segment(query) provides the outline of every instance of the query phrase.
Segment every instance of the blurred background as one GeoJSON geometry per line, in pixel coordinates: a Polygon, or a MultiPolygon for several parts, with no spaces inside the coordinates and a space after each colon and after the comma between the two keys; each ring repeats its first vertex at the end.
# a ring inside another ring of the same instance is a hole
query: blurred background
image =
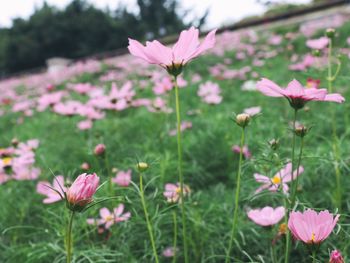
{"type": "Polygon", "coordinates": [[[246,0],[242,1],[234,0],[45,0],[11,0],[2,5],[0,12],[0,76],[5,76],[45,66],[49,58],[57,58],[78,59],[109,51],[125,48],[129,37],[141,40],[165,37],[177,33],[183,29],[193,25],[204,31],[216,27],[218,28],[249,20],[302,8],[321,2],[331,2],[333,1],[299,0],[290,1],[246,0]]]}

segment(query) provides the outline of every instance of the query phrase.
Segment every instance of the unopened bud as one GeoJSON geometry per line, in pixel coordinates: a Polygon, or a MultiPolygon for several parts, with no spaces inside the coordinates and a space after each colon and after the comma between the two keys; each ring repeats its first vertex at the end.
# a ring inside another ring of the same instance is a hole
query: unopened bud
{"type": "Polygon", "coordinates": [[[326,36],[329,38],[334,38],[335,34],[335,29],[333,28],[328,28],[326,31],[326,36]]]}
{"type": "Polygon", "coordinates": [[[240,126],[244,128],[245,127],[248,125],[251,118],[249,114],[243,113],[236,115],[236,123],[240,126]]]}
{"type": "Polygon", "coordinates": [[[331,253],[329,263],[343,263],[345,262],[340,252],[341,251],[335,250],[334,249],[331,253]]]}
{"type": "Polygon", "coordinates": [[[86,162],[85,162],[81,164],[81,169],[84,170],[89,170],[90,169],[90,165],[86,162]]]}
{"type": "Polygon", "coordinates": [[[94,154],[98,156],[103,155],[105,151],[106,148],[104,144],[99,144],[95,147],[94,152],[94,154]]]}
{"type": "Polygon", "coordinates": [[[315,57],[320,57],[320,50],[315,49],[317,50],[312,50],[312,55],[315,57]]]}
{"type": "Polygon", "coordinates": [[[279,140],[277,139],[273,139],[269,141],[269,144],[272,150],[276,151],[279,147],[279,140]]]}
{"type": "Polygon", "coordinates": [[[300,125],[296,127],[294,131],[297,136],[302,137],[303,137],[309,132],[310,128],[308,128],[303,125],[300,125]]]}
{"type": "Polygon", "coordinates": [[[118,168],[114,167],[112,169],[112,173],[116,173],[120,170],[118,168]]]}
{"type": "Polygon", "coordinates": [[[11,144],[15,147],[19,144],[19,140],[16,138],[14,138],[11,140],[11,144]]]}
{"type": "Polygon", "coordinates": [[[139,162],[137,165],[137,170],[138,168],[139,172],[143,172],[147,170],[149,167],[149,165],[147,163],[143,162],[139,162]]]}

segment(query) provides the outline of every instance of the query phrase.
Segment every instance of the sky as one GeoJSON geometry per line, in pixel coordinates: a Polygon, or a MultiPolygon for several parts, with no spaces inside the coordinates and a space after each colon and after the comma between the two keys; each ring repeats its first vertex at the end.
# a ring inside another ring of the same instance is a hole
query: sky
{"type": "MultiPolygon", "coordinates": [[[[207,21],[207,27],[208,29],[231,23],[249,15],[261,14],[264,10],[263,6],[257,4],[255,0],[179,0],[183,9],[190,10],[195,16],[200,17],[208,8],[210,11],[207,21]]],[[[0,11],[0,27],[7,27],[11,26],[11,20],[16,17],[27,18],[33,13],[35,6],[40,7],[45,0],[2,0],[0,11]]],[[[113,10],[121,3],[125,5],[131,11],[137,10],[136,5],[136,0],[89,0],[87,1],[102,9],[109,7],[113,10]]],[[[62,8],[66,6],[72,0],[46,0],[47,3],[62,8]]],[[[287,2],[305,3],[310,2],[309,0],[288,0],[287,2]]]]}

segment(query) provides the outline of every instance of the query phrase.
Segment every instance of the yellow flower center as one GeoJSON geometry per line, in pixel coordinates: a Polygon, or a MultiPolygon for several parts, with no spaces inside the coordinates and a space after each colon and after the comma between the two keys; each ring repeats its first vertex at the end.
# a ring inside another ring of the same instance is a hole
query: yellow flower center
{"type": "Polygon", "coordinates": [[[8,157],[4,158],[2,160],[4,166],[8,166],[11,165],[12,158],[8,157]]]}
{"type": "Polygon", "coordinates": [[[315,242],[315,233],[312,233],[311,237],[311,241],[314,242],[315,242]]]}
{"type": "Polygon", "coordinates": [[[105,220],[108,221],[113,221],[114,217],[113,215],[110,215],[106,217],[105,220]]]}
{"type": "Polygon", "coordinates": [[[281,178],[278,176],[274,176],[271,180],[273,184],[280,184],[281,182],[281,178]]]}

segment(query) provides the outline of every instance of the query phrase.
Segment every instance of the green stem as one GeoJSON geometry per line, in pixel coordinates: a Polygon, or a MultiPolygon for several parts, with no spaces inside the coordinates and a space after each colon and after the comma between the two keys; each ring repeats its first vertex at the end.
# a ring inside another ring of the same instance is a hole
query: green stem
{"type": "Polygon", "coordinates": [[[177,245],[177,221],[176,214],[173,210],[173,215],[174,229],[173,246],[174,255],[173,258],[173,263],[176,263],[177,245]]]}
{"type": "Polygon", "coordinates": [[[242,128],[241,137],[240,148],[240,152],[238,170],[236,182],[236,186],[235,199],[234,201],[235,205],[233,218],[232,222],[232,226],[230,239],[225,262],[228,263],[230,262],[230,255],[232,248],[233,242],[235,235],[237,224],[239,208],[239,196],[240,192],[241,174],[243,155],[243,148],[245,140],[245,128],[242,128]]]}
{"type": "Polygon", "coordinates": [[[184,259],[185,263],[189,263],[188,258],[187,237],[186,224],[185,212],[184,191],[184,184],[182,168],[182,153],[181,132],[181,122],[180,109],[179,94],[179,90],[177,82],[177,77],[174,77],[175,95],[177,125],[177,137],[178,159],[178,170],[180,185],[180,197],[181,203],[180,201],[182,216],[182,231],[183,239],[184,255],[184,259]]]}
{"type": "MultiPolygon", "coordinates": [[[[293,177],[294,168],[294,164],[295,146],[296,136],[295,132],[295,128],[297,117],[297,110],[294,111],[293,125],[293,129],[292,146],[292,157],[291,162],[292,166],[291,169],[291,173],[292,189],[296,188],[295,187],[294,176],[293,177]]],[[[291,232],[287,231],[286,236],[286,242],[285,259],[285,263],[287,263],[289,262],[290,250],[290,244],[291,240],[290,233],[291,232]]],[[[289,211],[287,211],[285,218],[285,222],[288,226],[288,217],[289,211]]],[[[293,209],[294,205],[295,204],[290,203],[289,210],[293,209]]],[[[292,191],[292,195],[291,199],[294,200],[295,200],[294,194],[292,191]]],[[[286,204],[288,204],[288,197],[286,197],[286,204]]]]}
{"type": "Polygon", "coordinates": [[[314,263],[318,262],[316,260],[316,250],[314,249],[312,253],[313,263],[314,263]]]}
{"type": "MultiPolygon", "coordinates": [[[[339,166],[339,161],[340,157],[339,154],[338,137],[336,131],[336,121],[335,114],[333,106],[331,111],[332,119],[332,131],[333,141],[332,145],[333,153],[335,161],[334,160],[334,165],[336,180],[336,190],[335,203],[337,208],[341,211],[342,189],[341,191],[341,178],[339,166]]],[[[328,74],[327,78],[328,84],[328,91],[333,94],[333,81],[335,80],[336,76],[332,77],[332,65],[331,61],[332,55],[332,38],[329,38],[328,64],[328,74]]]]}
{"type": "Polygon", "coordinates": [[[105,164],[109,180],[109,187],[110,195],[112,196],[114,195],[113,192],[112,175],[110,167],[109,160],[107,154],[107,152],[104,153],[105,164]]]}
{"type": "Polygon", "coordinates": [[[71,263],[72,255],[72,228],[74,216],[75,212],[72,211],[70,215],[70,217],[67,228],[66,239],[66,247],[67,259],[67,263],[71,263]]]}
{"type": "Polygon", "coordinates": [[[147,227],[149,234],[150,239],[153,251],[154,256],[156,263],[158,263],[159,262],[157,253],[154,239],[152,226],[150,222],[146,204],[144,196],[143,181],[143,175],[141,174],[139,175],[140,179],[140,196],[144,212],[145,217],[146,219],[147,227]]]}
{"type": "Polygon", "coordinates": [[[299,171],[300,166],[301,162],[302,156],[304,145],[304,139],[305,138],[301,137],[301,141],[299,154],[298,159],[297,168],[297,172],[295,180],[295,184],[293,189],[293,193],[292,197],[293,197],[291,204],[291,207],[294,207],[295,203],[296,195],[298,187],[299,171]]]}

